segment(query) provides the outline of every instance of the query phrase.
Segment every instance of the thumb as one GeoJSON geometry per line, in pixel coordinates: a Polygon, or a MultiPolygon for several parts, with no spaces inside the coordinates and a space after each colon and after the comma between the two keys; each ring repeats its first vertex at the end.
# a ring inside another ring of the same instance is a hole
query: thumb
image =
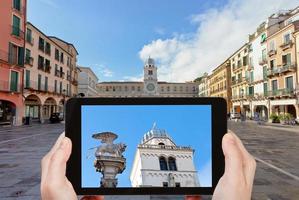
{"type": "Polygon", "coordinates": [[[237,144],[237,142],[235,138],[231,133],[226,133],[228,134],[225,134],[222,141],[222,145],[223,151],[225,158],[225,170],[224,177],[229,177],[229,180],[239,180],[240,178],[244,178],[243,167],[243,160],[242,153],[237,144]]]}
{"type": "Polygon", "coordinates": [[[66,166],[67,160],[69,159],[71,152],[72,144],[70,139],[66,137],[64,137],[59,147],[53,154],[50,160],[50,163],[48,173],[48,178],[50,181],[54,181],[57,183],[56,181],[60,182],[65,180],[66,166]]]}

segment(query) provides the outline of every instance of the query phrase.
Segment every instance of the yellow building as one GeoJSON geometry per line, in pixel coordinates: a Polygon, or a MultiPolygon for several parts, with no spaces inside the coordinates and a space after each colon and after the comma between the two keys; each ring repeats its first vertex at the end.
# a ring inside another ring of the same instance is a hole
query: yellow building
{"type": "Polygon", "coordinates": [[[268,84],[268,98],[270,101],[270,114],[274,113],[278,114],[285,113],[290,113],[294,117],[299,118],[298,114],[299,112],[298,103],[295,92],[296,84],[298,84],[298,69],[296,61],[296,55],[295,40],[293,36],[293,33],[298,31],[299,27],[299,20],[291,20],[299,16],[298,13],[280,23],[278,28],[276,27],[269,27],[268,30],[267,44],[268,54],[268,66],[267,70],[268,84]]]}
{"type": "Polygon", "coordinates": [[[231,79],[232,101],[232,112],[241,112],[248,117],[250,116],[250,104],[249,100],[253,95],[253,94],[249,87],[250,79],[249,72],[251,67],[249,64],[248,53],[250,49],[248,48],[248,44],[246,43],[239,49],[229,58],[231,67],[231,79]]]}
{"type": "Polygon", "coordinates": [[[209,86],[210,96],[213,97],[222,97],[226,99],[227,103],[227,112],[229,113],[231,109],[231,91],[230,78],[231,80],[230,60],[228,59],[223,63],[213,70],[209,77],[209,86]]]}

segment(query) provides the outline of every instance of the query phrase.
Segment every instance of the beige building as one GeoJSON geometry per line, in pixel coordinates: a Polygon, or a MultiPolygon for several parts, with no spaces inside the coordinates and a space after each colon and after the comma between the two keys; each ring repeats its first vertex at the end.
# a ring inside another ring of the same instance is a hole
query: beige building
{"type": "Polygon", "coordinates": [[[246,43],[230,57],[231,71],[231,79],[232,101],[232,112],[241,112],[248,116],[250,115],[250,105],[249,107],[250,102],[249,99],[253,96],[252,89],[249,88],[248,85],[250,81],[250,77],[248,72],[250,68],[248,56],[248,50],[249,52],[248,44],[246,43]]]}
{"type": "Polygon", "coordinates": [[[291,13],[290,17],[275,26],[268,28],[267,46],[268,52],[268,67],[267,71],[268,83],[268,97],[270,101],[270,114],[274,113],[278,114],[283,113],[290,113],[294,117],[299,118],[299,113],[298,100],[296,97],[295,89],[298,84],[298,68],[296,58],[296,47],[295,43],[294,34],[298,31],[299,27],[299,15],[298,9],[291,13]]]}
{"type": "Polygon", "coordinates": [[[204,75],[199,78],[198,83],[198,96],[201,97],[206,97],[210,96],[209,80],[209,76],[208,73],[204,73],[204,75]]]}
{"type": "Polygon", "coordinates": [[[80,70],[78,77],[78,94],[85,97],[93,97],[98,96],[97,86],[98,80],[98,79],[97,75],[93,72],[91,68],[88,67],[78,66],[79,72],[80,70]]]}
{"type": "Polygon", "coordinates": [[[227,112],[229,113],[231,109],[231,87],[230,83],[231,77],[230,60],[228,59],[212,71],[211,75],[209,77],[209,86],[210,96],[213,97],[221,97],[225,99],[227,103],[227,112]]]}
{"type": "Polygon", "coordinates": [[[144,66],[144,76],[143,81],[135,82],[120,82],[122,81],[116,82],[117,81],[111,82],[101,82],[97,84],[98,96],[103,97],[149,97],[153,96],[166,97],[194,97],[198,96],[198,83],[194,82],[187,82],[183,83],[169,82],[158,81],[157,75],[158,71],[153,58],[148,58],[144,66]]]}
{"type": "Polygon", "coordinates": [[[25,116],[29,116],[33,119],[43,122],[48,119],[53,112],[62,112],[64,111],[63,107],[66,99],[72,96],[76,95],[76,73],[74,67],[76,63],[78,53],[73,45],[65,42],[57,38],[47,36],[41,31],[28,21],[27,24],[26,34],[25,55],[24,85],[25,111],[25,116]]]}

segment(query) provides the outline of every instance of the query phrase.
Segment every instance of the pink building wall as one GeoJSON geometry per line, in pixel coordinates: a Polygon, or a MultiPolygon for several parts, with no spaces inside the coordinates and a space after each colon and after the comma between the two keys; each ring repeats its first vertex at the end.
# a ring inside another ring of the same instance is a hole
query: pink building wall
{"type": "Polygon", "coordinates": [[[22,121],[23,112],[23,99],[22,95],[23,91],[23,73],[24,67],[17,65],[13,65],[8,62],[9,42],[19,47],[25,47],[25,39],[26,16],[26,12],[27,0],[21,0],[21,7],[20,11],[13,8],[13,0],[1,0],[0,5],[0,36],[1,34],[0,41],[0,104],[1,112],[0,118],[6,108],[2,105],[7,105],[11,107],[15,111],[15,115],[12,121],[14,125],[21,125],[22,121]],[[18,92],[10,92],[10,79],[12,71],[18,72],[18,92]],[[15,36],[10,33],[12,33],[13,15],[14,15],[20,18],[20,36],[15,36]]]}

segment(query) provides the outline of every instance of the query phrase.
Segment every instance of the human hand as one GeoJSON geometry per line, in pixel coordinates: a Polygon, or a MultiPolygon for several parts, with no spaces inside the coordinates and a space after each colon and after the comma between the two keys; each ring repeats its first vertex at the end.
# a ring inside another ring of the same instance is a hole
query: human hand
{"type": "MultiPolygon", "coordinates": [[[[72,200],[77,200],[77,196],[74,190],[72,184],[68,180],[65,175],[66,169],[66,163],[70,156],[72,147],[72,144],[70,139],[66,137],[63,132],[59,137],[56,142],[52,148],[43,158],[41,164],[41,200],[66,200],[64,199],[72,200]]],[[[81,199],[86,200],[102,200],[105,198],[102,196],[86,196],[81,199]]]]}
{"type": "Polygon", "coordinates": [[[256,163],[255,159],[251,156],[245,148],[240,139],[233,133],[230,130],[229,133],[225,134],[222,140],[222,147],[225,158],[225,173],[219,181],[214,192],[213,196],[213,200],[250,200],[252,191],[254,177],[255,175],[256,163]]]}

